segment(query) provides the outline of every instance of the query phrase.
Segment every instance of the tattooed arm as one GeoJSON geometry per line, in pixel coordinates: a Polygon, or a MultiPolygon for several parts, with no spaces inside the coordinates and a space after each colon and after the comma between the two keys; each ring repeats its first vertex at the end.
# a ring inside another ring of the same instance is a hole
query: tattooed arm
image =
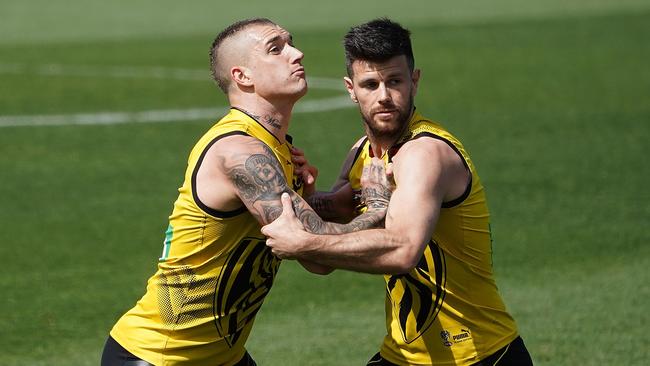
{"type": "Polygon", "coordinates": [[[302,225],[293,215],[291,202],[288,196],[282,196],[283,213],[275,222],[262,228],[262,232],[268,237],[267,245],[273,248],[273,252],[281,258],[292,258],[309,260],[332,267],[371,273],[405,273],[410,271],[418,262],[427,243],[431,238],[439,216],[442,202],[453,200],[462,195],[468,184],[469,172],[458,155],[444,142],[430,138],[421,138],[405,143],[393,158],[393,171],[397,186],[391,197],[385,222],[385,228],[365,230],[339,235],[316,235],[302,229],[302,225]]]}
{"type": "MultiPolygon", "coordinates": [[[[219,140],[208,149],[196,173],[196,195],[201,202],[212,209],[224,212],[230,212],[241,209],[243,203],[248,211],[263,225],[271,222],[279,216],[282,211],[280,196],[284,191],[290,194],[300,221],[300,225],[312,232],[321,233],[341,233],[373,227],[383,221],[390,191],[378,189],[384,195],[368,199],[373,207],[353,221],[346,225],[324,222],[309,206],[302,198],[290,189],[285,180],[283,171],[273,152],[259,140],[245,135],[232,135],[219,140]]],[[[300,260],[307,270],[315,273],[324,274],[331,272],[331,268],[305,258],[300,260]]],[[[374,185],[380,182],[369,182],[374,185]]]]}
{"type": "Polygon", "coordinates": [[[309,232],[321,234],[330,234],[345,233],[374,227],[383,221],[390,194],[386,178],[380,180],[382,176],[379,167],[375,167],[376,173],[369,179],[375,179],[368,183],[369,187],[367,202],[369,208],[367,212],[345,225],[323,221],[305,201],[288,186],[281,166],[273,152],[267,146],[257,139],[247,136],[232,136],[224,139],[223,149],[219,149],[221,164],[221,170],[228,179],[235,194],[262,225],[270,223],[278,217],[282,211],[280,195],[285,192],[289,194],[297,217],[302,224],[309,232]]]}

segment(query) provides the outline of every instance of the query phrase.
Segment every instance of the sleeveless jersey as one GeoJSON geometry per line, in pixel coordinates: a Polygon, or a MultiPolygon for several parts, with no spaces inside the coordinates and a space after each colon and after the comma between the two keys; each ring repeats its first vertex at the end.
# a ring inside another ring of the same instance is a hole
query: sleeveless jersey
{"type": "Polygon", "coordinates": [[[265,244],[265,238],[260,232],[260,225],[244,206],[234,211],[222,212],[209,208],[199,200],[196,190],[196,174],[207,151],[218,139],[234,134],[244,134],[259,139],[272,150],[283,168],[285,176],[296,192],[300,190],[300,180],[293,175],[289,142],[281,143],[257,121],[243,112],[234,108],[202,137],[190,153],[185,178],[171,215],[157,272],[149,279],[145,295],[116,324],[110,334],[117,342],[134,355],[155,365],[232,365],[241,359],[245,353],[244,344],[251,330],[255,316],[271,287],[280,263],[265,244]]]}
{"type": "MultiPolygon", "coordinates": [[[[440,125],[424,118],[416,111],[409,122],[408,128],[395,146],[383,158],[388,161],[403,144],[414,138],[435,138],[445,142],[458,153],[471,173],[471,180],[464,194],[453,201],[443,203],[434,232],[417,266],[407,274],[385,275],[386,286],[386,319],[387,333],[380,351],[381,355],[390,362],[402,365],[470,365],[499,350],[517,337],[516,324],[504,306],[493,277],[491,256],[492,252],[488,210],[484,191],[472,161],[460,142],[440,125]]],[[[360,189],[360,180],[363,166],[371,160],[370,143],[366,140],[360,146],[350,172],[349,179],[353,189],[360,189]]]]}

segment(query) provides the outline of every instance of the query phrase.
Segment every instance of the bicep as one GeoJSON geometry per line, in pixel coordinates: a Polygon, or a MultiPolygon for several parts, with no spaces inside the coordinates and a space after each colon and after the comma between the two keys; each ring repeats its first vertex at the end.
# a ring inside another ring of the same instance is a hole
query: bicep
{"type": "Polygon", "coordinates": [[[407,238],[409,242],[416,246],[428,241],[432,235],[440,212],[440,201],[426,189],[402,188],[399,187],[394,191],[390,201],[385,223],[385,228],[398,235],[407,238]]]}
{"type": "Polygon", "coordinates": [[[260,141],[249,137],[240,139],[239,143],[232,141],[229,149],[224,148],[223,151],[229,151],[223,159],[223,169],[235,193],[253,216],[263,225],[273,222],[282,212],[281,194],[286,192],[290,195],[295,212],[304,226],[313,230],[319,230],[325,224],[309,206],[306,201],[290,188],[287,182],[281,165],[270,148],[260,141]]]}
{"type": "Polygon", "coordinates": [[[410,156],[394,164],[394,172],[397,186],[391,198],[386,219],[386,229],[394,231],[408,238],[411,243],[418,244],[427,242],[432,235],[439,216],[444,193],[443,165],[433,159],[425,159],[426,155],[421,155],[413,151],[410,156]]]}
{"type": "Polygon", "coordinates": [[[298,195],[288,186],[283,170],[274,153],[264,144],[260,141],[251,137],[240,137],[229,141],[229,145],[224,146],[221,150],[227,152],[223,154],[223,171],[236,195],[256,219],[263,225],[270,223],[282,212],[280,197],[283,192],[288,192],[294,196],[298,195]]]}
{"type": "Polygon", "coordinates": [[[361,218],[351,226],[344,225],[323,221],[304,199],[291,189],[287,183],[281,165],[271,150],[259,140],[249,138],[245,144],[232,144],[231,150],[222,149],[229,152],[223,159],[223,169],[236,194],[251,213],[263,225],[269,224],[279,217],[283,209],[281,198],[282,193],[287,192],[290,196],[295,215],[307,231],[321,234],[346,232],[361,228],[366,228],[376,224],[377,219],[374,214],[361,218]]]}

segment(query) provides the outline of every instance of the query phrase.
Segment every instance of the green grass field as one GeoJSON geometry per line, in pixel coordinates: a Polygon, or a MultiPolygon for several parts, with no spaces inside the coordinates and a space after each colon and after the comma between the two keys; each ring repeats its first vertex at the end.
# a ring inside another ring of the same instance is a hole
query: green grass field
{"type": "MultiPolygon", "coordinates": [[[[390,15],[412,30],[417,66],[424,71],[415,105],[426,115],[441,122],[462,139],[478,168],[488,194],[492,216],[497,283],[537,365],[646,365],[650,359],[650,342],[646,332],[650,299],[650,201],[648,160],[650,135],[650,5],[647,1],[559,0],[522,5],[512,0],[500,0],[487,7],[467,0],[448,5],[441,1],[367,4],[332,1],[312,7],[281,2],[275,6],[255,1],[229,12],[204,0],[182,7],[170,1],[49,3],[8,0],[0,4],[0,230],[0,255],[5,258],[0,271],[0,365],[97,365],[106,335],[116,319],[143,294],[146,279],[153,273],[190,148],[227,102],[209,79],[207,53],[213,35],[236,18],[267,14],[287,27],[306,56],[304,64],[315,83],[300,105],[334,109],[295,114],[291,127],[296,143],[321,170],[320,188],[331,185],[347,149],[363,131],[355,108],[331,108],[331,99],[345,94],[330,85],[344,73],[341,39],[348,26],[381,15],[390,15]],[[146,120],[173,119],[164,123],[134,123],[146,120]],[[187,117],[188,110],[201,112],[198,117],[187,117]]],[[[248,348],[260,365],[362,365],[377,351],[384,333],[384,286],[382,277],[339,271],[325,278],[308,274],[291,262],[285,262],[255,325],[248,348]]]]}

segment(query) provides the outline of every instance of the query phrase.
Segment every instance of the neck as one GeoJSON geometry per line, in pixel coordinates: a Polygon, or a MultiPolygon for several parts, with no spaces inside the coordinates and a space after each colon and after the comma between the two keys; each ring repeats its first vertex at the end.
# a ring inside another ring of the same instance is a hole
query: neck
{"type": "Polygon", "coordinates": [[[392,146],[396,144],[400,136],[390,136],[392,137],[383,136],[379,137],[375,135],[366,127],[366,135],[370,144],[370,148],[371,148],[374,156],[380,158],[384,156],[384,155],[392,146]]]}
{"type": "Polygon", "coordinates": [[[230,98],[230,102],[231,106],[244,111],[254,118],[276,137],[281,143],[285,142],[293,107],[296,101],[292,102],[273,103],[267,100],[258,97],[253,100],[249,98],[230,98]]]}

